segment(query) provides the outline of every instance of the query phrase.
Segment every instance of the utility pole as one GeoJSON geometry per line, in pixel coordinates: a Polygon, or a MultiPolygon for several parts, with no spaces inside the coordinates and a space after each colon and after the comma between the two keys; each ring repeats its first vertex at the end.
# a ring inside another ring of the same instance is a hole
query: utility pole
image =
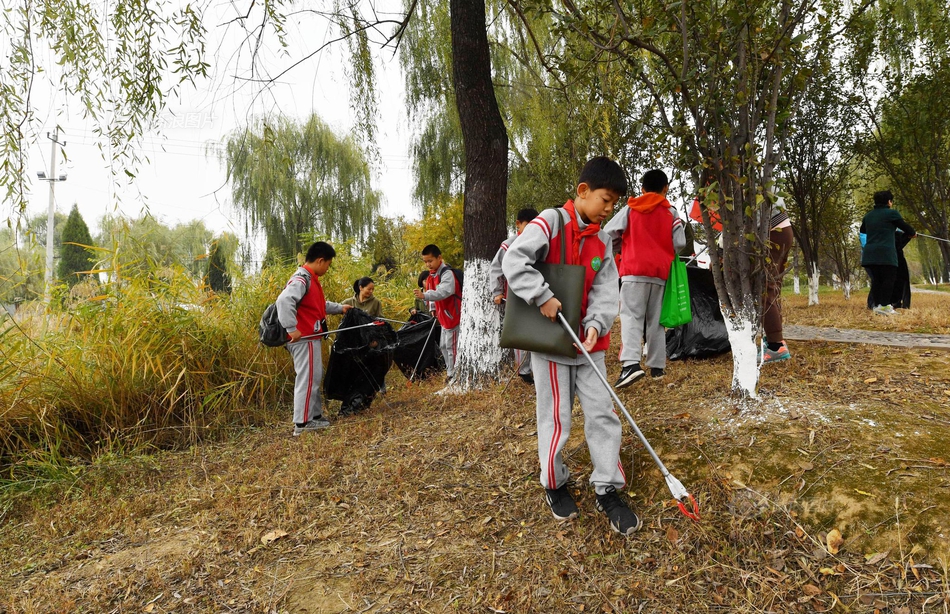
{"type": "Polygon", "coordinates": [[[40,180],[46,180],[49,184],[49,195],[47,229],[46,248],[45,291],[45,302],[49,303],[51,296],[51,289],[53,280],[54,242],[55,195],[54,188],[56,181],[66,181],[66,174],[56,177],[56,158],[57,146],[66,146],[66,141],[58,142],[60,127],[56,126],[52,135],[47,131],[47,136],[51,141],[51,151],[50,176],[48,177],[42,172],[37,173],[40,180]]]}

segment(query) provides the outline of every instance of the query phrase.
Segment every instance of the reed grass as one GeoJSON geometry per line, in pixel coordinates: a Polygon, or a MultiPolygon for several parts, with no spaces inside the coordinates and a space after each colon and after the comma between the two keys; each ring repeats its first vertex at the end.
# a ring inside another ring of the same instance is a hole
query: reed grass
{"type": "MultiPolygon", "coordinates": [[[[276,298],[295,268],[295,264],[271,266],[252,276],[237,280],[232,295],[216,295],[183,269],[147,267],[145,273],[121,279],[79,296],[66,297],[48,306],[38,302],[24,306],[15,317],[0,319],[0,485],[30,485],[69,478],[71,469],[105,454],[111,455],[144,448],[181,448],[238,428],[289,419],[294,370],[284,350],[258,344],[258,322],[266,306],[276,298]]],[[[371,272],[368,262],[350,255],[351,247],[344,244],[328,275],[322,280],[328,300],[340,301],[352,295],[352,281],[371,272]]],[[[375,276],[377,289],[387,315],[401,318],[412,302],[411,287],[415,285],[415,274],[406,266],[404,271],[375,276]]]]}

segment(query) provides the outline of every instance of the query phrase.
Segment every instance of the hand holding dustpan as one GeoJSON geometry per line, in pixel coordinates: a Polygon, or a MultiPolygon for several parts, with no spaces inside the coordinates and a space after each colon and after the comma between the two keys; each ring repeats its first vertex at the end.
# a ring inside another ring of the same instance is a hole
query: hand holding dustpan
{"type": "Polygon", "coordinates": [[[572,327],[561,313],[557,313],[557,318],[573,340],[578,350],[582,352],[628,421],[638,437],[660,470],[672,495],[676,501],[681,512],[692,520],[698,521],[700,517],[697,503],[694,497],[689,493],[678,479],[672,476],[651,446],[603,374],[597,367],[586,348],[575,333],[572,327]],[[691,505],[692,511],[686,506],[687,502],[691,505]]]}

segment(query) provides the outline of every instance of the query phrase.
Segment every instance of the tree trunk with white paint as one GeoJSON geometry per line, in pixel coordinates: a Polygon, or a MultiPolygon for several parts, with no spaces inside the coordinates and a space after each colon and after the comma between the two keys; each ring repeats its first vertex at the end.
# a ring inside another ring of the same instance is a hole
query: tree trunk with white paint
{"type": "Polygon", "coordinates": [[[818,290],[819,288],[819,271],[817,263],[814,263],[809,271],[808,278],[808,305],[810,306],[819,304],[818,290]]]}
{"type": "Polygon", "coordinates": [[[797,249],[793,248],[792,252],[793,256],[793,291],[795,295],[800,295],[801,293],[799,272],[798,253],[797,249]]]}
{"type": "Polygon", "coordinates": [[[490,262],[483,259],[468,260],[465,269],[465,290],[463,294],[462,318],[458,340],[458,361],[452,387],[459,390],[478,389],[485,381],[494,381],[498,379],[503,353],[500,343],[501,318],[499,310],[492,301],[489,279],[490,262]]]}
{"type": "Polygon", "coordinates": [[[453,77],[456,101],[465,152],[465,169],[463,239],[465,261],[465,282],[457,359],[452,390],[461,391],[477,388],[483,384],[496,382],[502,353],[498,345],[500,330],[497,310],[490,299],[489,262],[506,236],[506,204],[508,169],[508,136],[495,96],[491,70],[491,59],[486,27],[486,6],[484,0],[450,0],[451,39],[453,58],[453,77]]]}
{"type": "Polygon", "coordinates": [[[757,398],[756,391],[760,367],[757,344],[755,338],[759,327],[756,314],[737,314],[731,317],[724,317],[730,343],[733,362],[732,390],[744,398],[757,398]]]}
{"type": "Polygon", "coordinates": [[[851,289],[852,285],[850,280],[845,280],[843,283],[843,290],[844,300],[851,300],[851,289]]]}

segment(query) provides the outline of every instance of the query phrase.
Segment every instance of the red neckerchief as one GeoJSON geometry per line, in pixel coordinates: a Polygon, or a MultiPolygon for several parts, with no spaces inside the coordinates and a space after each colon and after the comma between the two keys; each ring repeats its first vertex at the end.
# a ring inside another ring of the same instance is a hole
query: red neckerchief
{"type": "Polygon", "coordinates": [[[580,249],[582,241],[585,237],[597,234],[600,230],[600,225],[591,223],[581,232],[577,223],[577,215],[575,209],[573,200],[568,200],[563,207],[570,215],[570,219],[565,228],[567,232],[573,224],[575,230],[568,235],[572,237],[571,254],[572,258],[570,264],[579,264],[580,256],[580,249]]]}

